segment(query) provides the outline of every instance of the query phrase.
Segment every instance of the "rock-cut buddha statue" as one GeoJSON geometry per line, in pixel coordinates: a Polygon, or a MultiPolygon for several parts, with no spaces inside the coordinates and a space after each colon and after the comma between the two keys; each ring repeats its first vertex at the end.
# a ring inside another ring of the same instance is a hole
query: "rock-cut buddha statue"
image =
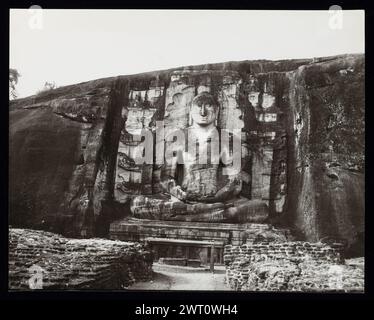
{"type": "Polygon", "coordinates": [[[230,152],[228,143],[223,144],[220,133],[216,125],[219,105],[208,91],[196,95],[191,104],[190,114],[191,124],[184,131],[185,140],[177,150],[169,163],[165,164],[161,181],[163,194],[148,196],[143,195],[133,198],[130,206],[134,217],[146,219],[205,222],[221,222],[232,223],[263,222],[268,216],[268,207],[266,203],[260,200],[250,200],[240,195],[242,184],[240,177],[240,170],[232,175],[223,158],[228,157],[230,152]]]}

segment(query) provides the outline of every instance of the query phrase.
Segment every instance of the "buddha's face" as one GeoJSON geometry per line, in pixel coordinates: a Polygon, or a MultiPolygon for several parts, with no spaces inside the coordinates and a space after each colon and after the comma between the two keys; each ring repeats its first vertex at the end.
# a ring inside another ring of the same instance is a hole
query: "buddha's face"
{"type": "Polygon", "coordinates": [[[196,124],[200,126],[207,126],[211,124],[215,121],[216,117],[217,110],[213,103],[207,100],[203,99],[199,100],[201,101],[195,101],[192,103],[191,110],[191,116],[194,124],[196,124]]]}

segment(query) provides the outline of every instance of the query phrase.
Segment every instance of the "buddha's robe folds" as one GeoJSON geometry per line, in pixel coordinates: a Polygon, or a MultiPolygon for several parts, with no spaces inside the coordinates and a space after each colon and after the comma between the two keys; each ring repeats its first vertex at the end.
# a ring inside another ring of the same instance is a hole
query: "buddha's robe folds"
{"type": "MultiPolygon", "coordinates": [[[[219,161],[212,161],[212,150],[211,139],[202,145],[208,149],[200,148],[197,154],[207,153],[207,163],[200,163],[195,149],[193,155],[184,149],[177,150],[176,155],[165,168],[162,183],[164,194],[149,196],[138,196],[133,199],[130,206],[134,217],[146,219],[206,222],[231,222],[235,223],[256,222],[263,222],[268,216],[268,207],[262,200],[251,200],[239,196],[241,189],[240,174],[225,176],[221,173],[224,166],[219,155],[219,161]]],[[[194,142],[199,139],[187,130],[188,138],[194,142]]],[[[219,145],[219,154],[221,155],[227,151],[219,145]]]]}

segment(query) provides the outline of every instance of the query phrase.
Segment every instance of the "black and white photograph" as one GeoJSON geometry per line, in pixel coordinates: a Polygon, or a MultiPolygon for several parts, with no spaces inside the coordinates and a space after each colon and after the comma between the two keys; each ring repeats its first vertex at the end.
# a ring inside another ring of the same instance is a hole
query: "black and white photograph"
{"type": "MultiPolygon", "coordinates": [[[[365,11],[332,4],[320,10],[52,9],[35,4],[30,7],[11,8],[9,12],[9,103],[8,292],[52,291],[159,292],[180,291],[253,293],[318,293],[365,294],[365,11]]],[[[146,305],[138,314],[148,314],[146,305]]]]}

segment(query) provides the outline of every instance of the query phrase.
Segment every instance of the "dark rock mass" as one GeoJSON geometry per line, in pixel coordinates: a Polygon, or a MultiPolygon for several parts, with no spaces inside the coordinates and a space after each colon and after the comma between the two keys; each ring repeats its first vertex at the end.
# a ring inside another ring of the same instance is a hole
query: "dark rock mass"
{"type": "Polygon", "coordinates": [[[165,169],[157,165],[134,165],[132,149],[139,144],[134,135],[138,129],[154,129],[156,121],[164,120],[165,128],[185,128],[189,120],[189,108],[192,98],[200,92],[208,91],[217,99],[220,108],[217,126],[221,128],[240,128],[242,132],[242,196],[252,200],[261,199],[269,205],[269,223],[291,229],[298,239],[311,242],[344,243],[347,256],[363,256],[364,222],[364,180],[365,94],[364,85],[365,55],[342,55],[325,58],[273,61],[259,60],[192,66],[128,76],[101,79],[54,89],[26,98],[10,101],[9,179],[10,223],[11,227],[39,229],[60,233],[73,237],[108,236],[110,221],[130,215],[129,204],[133,195],[160,194],[160,180],[165,169]]]}

